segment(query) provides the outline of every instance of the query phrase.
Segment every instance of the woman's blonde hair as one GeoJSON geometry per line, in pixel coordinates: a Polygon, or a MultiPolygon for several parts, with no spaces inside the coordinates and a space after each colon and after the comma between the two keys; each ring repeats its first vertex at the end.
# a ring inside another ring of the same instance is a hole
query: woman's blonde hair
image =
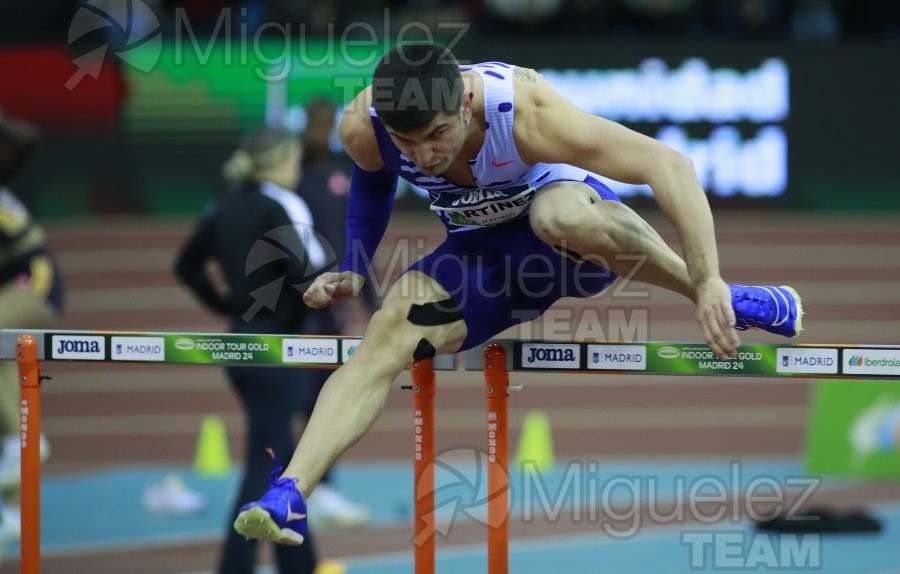
{"type": "Polygon", "coordinates": [[[270,168],[286,158],[290,144],[300,144],[299,138],[292,132],[284,128],[278,127],[263,127],[249,132],[242,137],[237,148],[223,166],[223,174],[229,182],[237,184],[249,182],[255,179],[259,172],[270,168]]]}

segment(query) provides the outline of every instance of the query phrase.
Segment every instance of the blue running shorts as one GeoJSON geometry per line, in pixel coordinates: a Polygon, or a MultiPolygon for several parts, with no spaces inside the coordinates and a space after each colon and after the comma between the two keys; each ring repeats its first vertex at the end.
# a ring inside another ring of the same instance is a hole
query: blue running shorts
{"type": "MultiPolygon", "coordinates": [[[[431,253],[411,266],[407,271],[419,271],[433,278],[449,293],[463,314],[468,333],[459,351],[476,347],[508,328],[538,318],[557,300],[564,297],[589,297],[603,291],[618,277],[615,273],[594,263],[583,261],[576,262],[559,254],[537,237],[531,228],[527,216],[500,225],[451,234],[431,253]]],[[[589,177],[583,182],[593,187],[604,200],[621,201],[618,196],[598,180],[589,177]]]]}

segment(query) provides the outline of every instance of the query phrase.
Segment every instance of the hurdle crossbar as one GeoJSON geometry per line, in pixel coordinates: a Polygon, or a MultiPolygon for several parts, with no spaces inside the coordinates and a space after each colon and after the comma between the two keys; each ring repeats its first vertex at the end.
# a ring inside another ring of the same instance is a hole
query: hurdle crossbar
{"type": "MultiPolygon", "coordinates": [[[[878,379],[900,378],[900,345],[816,344],[743,344],[736,358],[718,360],[704,343],[668,342],[605,343],[589,341],[530,341],[499,339],[488,343],[501,345],[506,351],[506,366],[509,371],[541,371],[575,373],[608,373],[657,375],[724,376],[878,379]]],[[[0,359],[15,360],[18,337],[32,334],[37,345],[37,360],[42,361],[85,361],[155,363],[194,365],[296,366],[334,369],[347,362],[362,340],[358,337],[326,337],[314,335],[238,335],[227,333],[131,333],[107,331],[55,331],[4,329],[0,331],[0,359]]],[[[468,371],[482,371],[482,349],[477,347],[461,354],[462,367],[468,371]]],[[[458,354],[435,356],[432,367],[437,371],[455,371],[459,367],[458,354]]]]}
{"type": "MultiPolygon", "coordinates": [[[[892,379],[900,377],[900,346],[840,344],[744,344],[734,359],[718,360],[704,343],[684,342],[579,342],[540,340],[495,340],[488,343],[501,345],[506,351],[507,370],[529,372],[603,373],[708,376],[742,376],[788,378],[892,379]]],[[[316,368],[336,368],[349,360],[362,338],[307,335],[244,335],[217,333],[122,332],[21,330],[3,329],[0,333],[0,359],[15,360],[18,337],[31,334],[37,343],[37,360],[42,361],[85,361],[220,365],[297,366],[316,368]]],[[[482,371],[482,348],[474,348],[462,354],[463,369],[470,371],[482,371]]],[[[435,356],[432,367],[438,371],[458,370],[458,355],[448,354],[435,356]]]]}

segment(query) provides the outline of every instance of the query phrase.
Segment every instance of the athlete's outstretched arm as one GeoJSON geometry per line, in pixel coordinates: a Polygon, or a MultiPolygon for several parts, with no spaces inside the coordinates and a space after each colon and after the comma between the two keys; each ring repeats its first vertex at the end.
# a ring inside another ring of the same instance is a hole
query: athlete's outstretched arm
{"type": "Polygon", "coordinates": [[[683,250],[690,278],[695,290],[698,319],[708,339],[718,342],[729,354],[736,351],[738,340],[734,330],[735,318],[728,286],[721,278],[711,209],[689,158],[663,143],[629,129],[619,124],[581,111],[560,95],[536,72],[519,68],[517,72],[515,139],[520,154],[526,162],[564,163],[578,166],[625,183],[648,184],[653,190],[658,203],[677,231],[683,250]]]}
{"type": "Polygon", "coordinates": [[[369,267],[390,219],[398,177],[382,161],[369,114],[369,89],[357,96],[345,112],[340,125],[340,135],[343,145],[354,162],[350,185],[347,213],[347,249],[340,273],[322,273],[304,293],[304,303],[313,308],[322,308],[359,294],[369,273],[369,267]]]}

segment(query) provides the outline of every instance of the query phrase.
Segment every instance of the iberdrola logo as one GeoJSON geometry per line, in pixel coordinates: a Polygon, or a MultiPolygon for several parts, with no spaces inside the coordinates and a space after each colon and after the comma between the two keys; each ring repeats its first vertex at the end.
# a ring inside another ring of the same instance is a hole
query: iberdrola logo
{"type": "Polygon", "coordinates": [[[852,356],[851,356],[848,362],[849,367],[850,366],[854,366],[859,367],[863,366],[863,361],[864,361],[862,356],[854,355],[852,356]]]}

